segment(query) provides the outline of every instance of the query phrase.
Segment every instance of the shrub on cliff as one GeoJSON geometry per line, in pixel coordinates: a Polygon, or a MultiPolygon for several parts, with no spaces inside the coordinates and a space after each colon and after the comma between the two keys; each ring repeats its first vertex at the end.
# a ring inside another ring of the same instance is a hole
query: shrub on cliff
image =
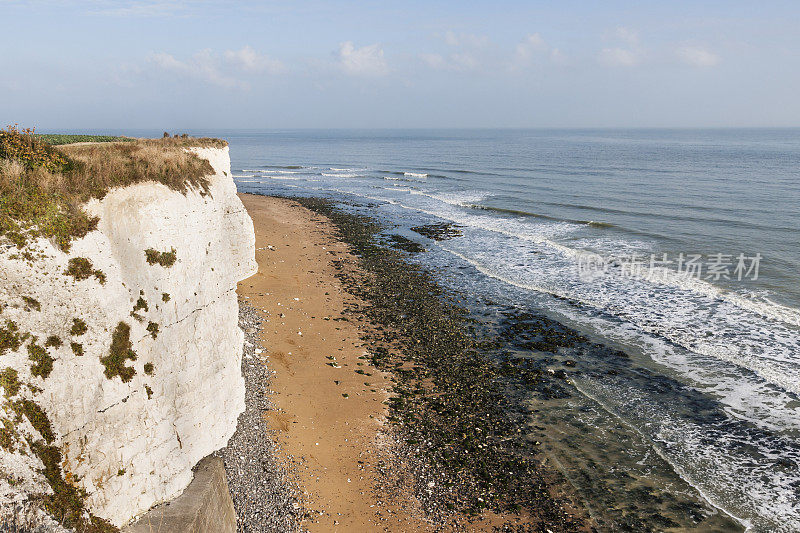
{"type": "Polygon", "coordinates": [[[73,165],[67,157],[52,146],[36,137],[33,129],[20,129],[16,125],[10,126],[5,130],[0,131],[0,159],[15,161],[29,169],[41,168],[50,172],[62,172],[69,171],[73,165]]]}

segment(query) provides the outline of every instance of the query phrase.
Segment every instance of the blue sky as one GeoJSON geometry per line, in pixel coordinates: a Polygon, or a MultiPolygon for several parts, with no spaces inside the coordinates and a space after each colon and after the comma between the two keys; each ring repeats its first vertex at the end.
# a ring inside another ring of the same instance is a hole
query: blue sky
{"type": "Polygon", "coordinates": [[[160,128],[164,129],[358,127],[672,127],[800,126],[800,3],[775,1],[604,1],[380,2],[148,0],[38,1],[0,0],[0,120],[45,128],[160,128]]]}

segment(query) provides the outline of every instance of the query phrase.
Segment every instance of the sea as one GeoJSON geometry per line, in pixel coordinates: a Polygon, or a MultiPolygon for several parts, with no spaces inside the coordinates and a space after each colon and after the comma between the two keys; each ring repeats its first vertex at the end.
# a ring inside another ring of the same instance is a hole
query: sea
{"type": "Polygon", "coordinates": [[[800,532],[800,173],[800,129],[605,129],[569,130],[477,129],[473,130],[289,130],[189,132],[223,137],[229,141],[233,176],[239,191],[271,195],[324,197],[382,221],[388,233],[416,241],[426,250],[408,258],[433,272],[443,285],[466,296],[477,315],[503,317],[511,310],[546,316],[601,345],[626,353],[624,365],[587,351],[570,353],[579,368],[565,380],[568,393],[555,398],[529,398],[531,418],[524,428],[539,444],[546,463],[561,473],[576,501],[603,529],[800,532]],[[458,230],[449,238],[437,241],[411,229],[430,224],[446,224],[458,230]]]}

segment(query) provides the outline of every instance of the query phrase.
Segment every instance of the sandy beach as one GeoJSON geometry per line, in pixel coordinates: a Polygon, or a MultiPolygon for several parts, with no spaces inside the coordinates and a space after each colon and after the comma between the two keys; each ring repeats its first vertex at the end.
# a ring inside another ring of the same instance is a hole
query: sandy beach
{"type": "Polygon", "coordinates": [[[555,504],[534,464],[507,458],[501,448],[484,439],[501,423],[491,392],[484,391],[491,373],[458,330],[461,318],[459,308],[439,303],[438,291],[424,272],[409,267],[397,252],[388,251],[387,271],[362,269],[360,260],[371,253],[353,242],[353,233],[368,236],[370,222],[358,219],[328,219],[323,213],[289,199],[243,194],[239,195],[255,224],[257,274],[238,284],[239,299],[255,310],[262,322],[254,353],[272,373],[267,393],[270,407],[261,414],[276,442],[276,460],[283,463],[304,513],[300,526],[310,531],[365,531],[530,530],[546,522],[555,531],[575,530],[575,523],[555,504]],[[437,405],[447,396],[453,411],[425,430],[415,418],[436,420],[440,415],[418,403],[430,397],[437,405]],[[401,313],[378,298],[393,299],[392,293],[410,304],[406,332],[388,316],[401,313]],[[393,279],[368,303],[355,296],[371,280],[393,279]],[[498,495],[517,482],[527,496],[516,489],[511,514],[501,509],[508,497],[498,495]],[[409,345],[420,359],[405,359],[409,345]],[[350,242],[341,234],[350,231],[350,242]],[[396,290],[410,290],[401,296],[396,290]]]}
{"type": "Polygon", "coordinates": [[[271,383],[270,401],[274,409],[264,413],[270,429],[276,433],[279,452],[291,464],[308,516],[304,526],[313,531],[400,531],[425,530],[428,524],[414,516],[415,505],[409,501],[387,501],[375,493],[378,444],[377,437],[385,420],[389,383],[387,376],[367,363],[357,323],[342,319],[342,311],[354,302],[335,277],[333,261],[347,258],[347,247],[335,238],[329,225],[319,216],[291,201],[250,195],[240,195],[255,224],[258,274],[240,283],[238,288],[239,296],[260,312],[264,321],[260,341],[266,348],[267,364],[275,373],[271,383]]]}

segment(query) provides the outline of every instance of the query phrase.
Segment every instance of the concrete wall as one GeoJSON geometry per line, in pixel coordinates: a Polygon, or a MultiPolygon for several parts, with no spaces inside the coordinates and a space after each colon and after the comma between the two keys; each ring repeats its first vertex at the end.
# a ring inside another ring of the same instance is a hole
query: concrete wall
{"type": "Polygon", "coordinates": [[[202,460],[195,470],[194,478],[185,491],[177,498],[166,504],[162,504],[148,512],[133,524],[123,528],[122,533],[235,533],[237,519],[227,483],[222,458],[209,456],[202,460]]]}

